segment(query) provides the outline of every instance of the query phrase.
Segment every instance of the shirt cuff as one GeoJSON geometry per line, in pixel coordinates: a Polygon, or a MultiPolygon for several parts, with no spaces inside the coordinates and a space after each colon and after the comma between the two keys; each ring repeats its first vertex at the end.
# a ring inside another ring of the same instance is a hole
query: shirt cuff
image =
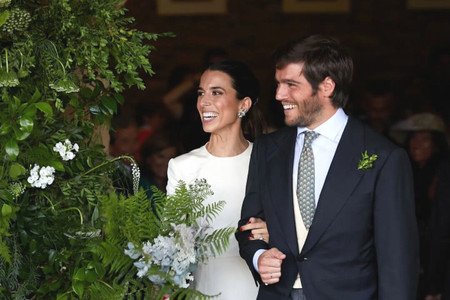
{"type": "Polygon", "coordinates": [[[253,257],[253,265],[255,270],[259,273],[258,266],[258,260],[261,254],[262,254],[266,251],[268,250],[264,249],[261,249],[257,251],[256,251],[253,257]]]}

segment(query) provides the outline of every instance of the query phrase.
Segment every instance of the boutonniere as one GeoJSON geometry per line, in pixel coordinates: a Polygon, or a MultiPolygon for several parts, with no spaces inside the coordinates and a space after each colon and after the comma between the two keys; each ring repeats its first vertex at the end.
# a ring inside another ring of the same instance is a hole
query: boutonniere
{"type": "Polygon", "coordinates": [[[358,170],[366,170],[373,167],[373,163],[378,157],[378,155],[374,154],[370,156],[368,155],[367,150],[362,153],[361,152],[361,157],[362,157],[358,164],[358,170]]]}

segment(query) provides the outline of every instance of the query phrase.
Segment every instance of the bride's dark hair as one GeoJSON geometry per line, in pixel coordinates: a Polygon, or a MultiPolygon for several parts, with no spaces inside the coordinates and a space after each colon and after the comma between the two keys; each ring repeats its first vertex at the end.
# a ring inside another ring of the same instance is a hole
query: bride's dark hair
{"type": "Polygon", "coordinates": [[[252,141],[258,136],[265,132],[266,124],[260,110],[257,106],[260,88],[259,82],[253,73],[247,65],[239,61],[231,60],[221,60],[221,61],[214,63],[207,68],[207,70],[225,72],[231,78],[233,87],[236,91],[236,95],[237,99],[242,100],[246,97],[250,98],[252,102],[252,105],[250,109],[242,120],[242,128],[245,137],[251,141],[252,141]]]}

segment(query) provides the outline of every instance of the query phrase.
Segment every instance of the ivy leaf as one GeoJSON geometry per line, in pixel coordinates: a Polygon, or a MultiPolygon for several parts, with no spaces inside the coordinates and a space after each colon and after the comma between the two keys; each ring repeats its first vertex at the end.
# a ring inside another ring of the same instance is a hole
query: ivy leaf
{"type": "Polygon", "coordinates": [[[37,104],[36,102],[36,107],[48,117],[52,117],[53,116],[53,112],[52,108],[49,103],[43,102],[38,102],[37,104]]]}
{"type": "Polygon", "coordinates": [[[14,162],[19,154],[19,148],[17,143],[16,140],[12,139],[6,143],[5,147],[7,155],[11,158],[14,162]]]}

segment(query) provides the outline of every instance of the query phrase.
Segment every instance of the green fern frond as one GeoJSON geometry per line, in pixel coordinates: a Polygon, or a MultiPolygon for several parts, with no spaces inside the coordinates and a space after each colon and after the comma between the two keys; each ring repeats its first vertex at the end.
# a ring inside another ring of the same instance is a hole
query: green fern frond
{"type": "Polygon", "coordinates": [[[226,203],[225,201],[219,201],[207,205],[203,207],[202,207],[197,211],[195,211],[192,215],[192,219],[195,220],[200,217],[201,218],[206,217],[207,221],[210,222],[215,218],[216,218],[221,211],[225,207],[226,203]]]}
{"type": "Polygon", "coordinates": [[[229,246],[230,240],[231,235],[235,232],[235,228],[231,227],[225,227],[227,228],[223,228],[215,230],[209,235],[205,238],[204,243],[204,244],[209,246],[207,247],[212,251],[215,256],[220,255],[229,246]]]}
{"type": "MultiPolygon", "coordinates": [[[[178,289],[171,294],[171,298],[176,299],[197,300],[201,300],[218,299],[217,297],[221,294],[215,295],[211,295],[213,296],[206,295],[196,290],[188,289],[178,289]]],[[[160,299],[162,298],[157,298],[160,299]]]]}
{"type": "Polygon", "coordinates": [[[9,249],[9,248],[5,242],[0,235],[0,261],[4,261],[8,263],[11,263],[11,255],[9,249]]]}
{"type": "Polygon", "coordinates": [[[114,283],[112,286],[102,281],[98,281],[91,284],[88,288],[86,292],[90,297],[90,299],[109,300],[120,300],[124,299],[127,293],[128,288],[128,284],[120,284],[114,283]]]}
{"type": "Polygon", "coordinates": [[[133,260],[131,260],[128,256],[124,254],[124,246],[121,245],[114,242],[105,241],[96,245],[95,247],[91,247],[90,251],[98,255],[102,261],[105,266],[109,267],[109,273],[112,274],[116,273],[125,272],[131,268],[133,264],[133,260]]]}

